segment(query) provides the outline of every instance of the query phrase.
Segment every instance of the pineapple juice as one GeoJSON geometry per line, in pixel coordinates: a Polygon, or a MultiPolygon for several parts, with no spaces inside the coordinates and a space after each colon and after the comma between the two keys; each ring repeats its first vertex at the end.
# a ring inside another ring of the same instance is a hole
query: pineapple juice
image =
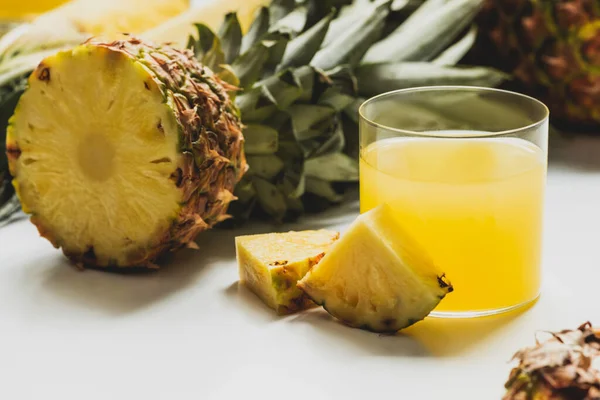
{"type": "Polygon", "coordinates": [[[361,212],[365,212],[382,203],[392,206],[398,218],[424,245],[440,268],[445,271],[455,290],[442,301],[435,311],[445,313],[484,313],[525,303],[536,298],[540,290],[543,202],[546,172],[546,159],[541,149],[527,141],[515,138],[440,139],[430,138],[397,138],[377,141],[362,151],[360,162],[360,194],[361,212]]]}
{"type": "Polygon", "coordinates": [[[28,0],[24,1],[10,0],[0,0],[0,19],[13,19],[15,20],[32,18],[40,14],[51,10],[67,2],[67,0],[28,0]]]}

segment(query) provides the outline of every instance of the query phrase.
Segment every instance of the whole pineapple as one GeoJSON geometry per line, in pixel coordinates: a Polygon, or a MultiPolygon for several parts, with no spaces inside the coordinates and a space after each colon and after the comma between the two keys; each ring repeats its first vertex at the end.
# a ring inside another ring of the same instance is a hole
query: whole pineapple
{"type": "Polygon", "coordinates": [[[235,186],[246,170],[239,112],[231,100],[229,91],[235,90],[194,58],[192,52],[146,43],[131,37],[109,43],[94,40],[44,59],[33,73],[10,121],[7,136],[7,152],[10,170],[24,210],[43,236],[78,264],[103,267],[150,266],[165,252],[193,245],[193,241],[197,234],[223,220],[235,186]]]}
{"type": "Polygon", "coordinates": [[[575,330],[566,330],[551,334],[550,338],[543,342],[539,342],[533,347],[521,350],[515,354],[515,358],[520,363],[512,371],[508,380],[505,385],[507,391],[502,400],[590,400],[600,399],[600,372],[598,362],[600,362],[600,331],[587,322],[575,330]]]}
{"type": "Polygon", "coordinates": [[[582,128],[597,128],[600,123],[600,3],[592,0],[558,0],[554,1],[532,0],[487,0],[478,20],[481,33],[473,57],[474,61],[497,67],[514,75],[519,85],[515,88],[537,97],[549,106],[554,122],[561,126],[569,124],[569,129],[582,128]]]}

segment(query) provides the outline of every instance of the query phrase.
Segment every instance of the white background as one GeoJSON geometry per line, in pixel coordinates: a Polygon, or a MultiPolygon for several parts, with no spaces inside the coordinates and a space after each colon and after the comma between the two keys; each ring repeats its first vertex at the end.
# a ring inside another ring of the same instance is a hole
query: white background
{"type": "MultiPolygon", "coordinates": [[[[279,319],[243,288],[238,288],[233,239],[235,235],[276,229],[261,225],[248,226],[241,231],[208,231],[199,238],[200,251],[183,251],[171,265],[155,273],[139,275],[119,275],[94,271],[77,272],[26,220],[0,229],[0,399],[202,399],[260,398],[265,399],[354,399],[377,398],[423,399],[500,399],[510,368],[509,360],[516,349],[533,343],[536,331],[573,328],[588,320],[600,324],[600,309],[597,296],[600,279],[600,139],[580,138],[574,141],[554,142],[548,181],[545,238],[544,285],[541,300],[527,311],[498,317],[473,320],[447,320],[429,319],[396,336],[383,336],[344,327],[319,309],[279,319]]],[[[356,201],[328,213],[279,230],[336,227],[343,230],[359,211],[356,201]]]]}

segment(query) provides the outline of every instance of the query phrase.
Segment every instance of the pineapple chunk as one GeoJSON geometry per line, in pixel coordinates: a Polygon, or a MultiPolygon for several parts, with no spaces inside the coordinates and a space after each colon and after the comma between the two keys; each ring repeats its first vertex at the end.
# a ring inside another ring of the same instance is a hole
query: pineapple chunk
{"type": "Polygon", "coordinates": [[[281,314],[288,314],[314,305],[296,285],[298,280],[302,278],[311,268],[321,260],[330,247],[339,237],[339,233],[326,230],[293,232],[241,236],[236,238],[236,251],[239,268],[240,282],[245,285],[253,292],[266,304],[281,314]]]}
{"type": "Polygon", "coordinates": [[[343,236],[330,250],[321,262],[305,275],[297,285],[316,303],[322,306],[332,315],[350,326],[377,332],[395,332],[424,319],[453,288],[445,279],[444,274],[438,270],[426,252],[396,221],[388,206],[382,205],[358,217],[343,236]]]}

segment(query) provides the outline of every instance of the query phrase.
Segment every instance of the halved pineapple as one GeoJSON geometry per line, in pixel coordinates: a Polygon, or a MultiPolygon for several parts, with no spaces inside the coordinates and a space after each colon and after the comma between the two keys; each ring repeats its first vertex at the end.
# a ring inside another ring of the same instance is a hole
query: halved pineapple
{"type": "Polygon", "coordinates": [[[445,279],[445,275],[435,266],[425,250],[399,225],[388,205],[381,205],[357,218],[340,240],[335,244],[320,263],[307,273],[298,285],[316,303],[323,306],[330,314],[351,326],[376,332],[396,332],[421,320],[429,314],[453,287],[445,279]]]}
{"type": "Polygon", "coordinates": [[[339,233],[326,230],[293,232],[241,236],[236,238],[236,251],[239,268],[240,282],[248,287],[252,291],[266,304],[281,314],[285,314],[307,308],[313,304],[296,285],[298,280],[302,278],[311,268],[321,260],[330,247],[339,237],[339,233]]]}
{"type": "Polygon", "coordinates": [[[8,129],[7,150],[11,173],[24,210],[30,214],[40,233],[77,263],[94,266],[151,266],[160,255],[167,251],[193,245],[194,236],[223,219],[235,185],[245,171],[246,165],[243,153],[241,127],[237,110],[228,96],[228,86],[195,59],[192,53],[130,39],[108,43],[92,40],[71,50],[61,52],[44,60],[29,78],[29,87],[21,97],[8,129]]]}

